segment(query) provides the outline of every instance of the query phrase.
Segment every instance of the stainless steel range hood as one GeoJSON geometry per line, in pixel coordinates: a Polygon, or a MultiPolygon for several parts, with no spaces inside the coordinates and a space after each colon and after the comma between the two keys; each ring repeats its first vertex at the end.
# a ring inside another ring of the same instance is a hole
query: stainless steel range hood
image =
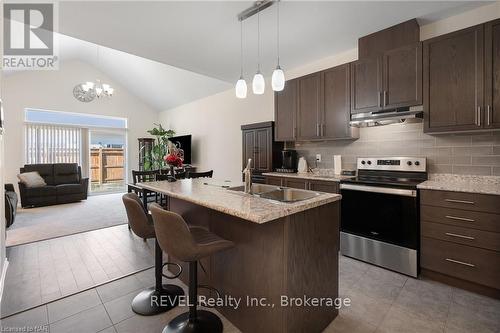
{"type": "Polygon", "coordinates": [[[364,127],[376,126],[392,124],[396,123],[400,123],[421,122],[423,119],[423,105],[406,108],[380,111],[375,112],[352,114],[350,124],[351,126],[364,127]]]}

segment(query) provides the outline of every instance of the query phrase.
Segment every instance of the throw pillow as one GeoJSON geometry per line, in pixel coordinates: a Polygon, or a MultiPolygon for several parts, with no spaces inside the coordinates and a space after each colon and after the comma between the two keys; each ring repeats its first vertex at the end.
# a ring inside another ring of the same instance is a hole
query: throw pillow
{"type": "Polygon", "coordinates": [[[40,176],[39,172],[35,171],[33,172],[28,172],[17,175],[18,179],[27,187],[29,188],[42,187],[47,185],[43,178],[40,176]]]}

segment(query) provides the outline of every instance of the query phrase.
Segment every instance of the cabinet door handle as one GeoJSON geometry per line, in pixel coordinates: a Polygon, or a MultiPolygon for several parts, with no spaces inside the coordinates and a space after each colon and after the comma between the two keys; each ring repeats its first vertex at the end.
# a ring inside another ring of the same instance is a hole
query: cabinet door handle
{"type": "Polygon", "coordinates": [[[319,138],[320,134],[320,125],[321,124],[317,123],[316,128],[316,134],[319,138]]]}
{"type": "Polygon", "coordinates": [[[383,95],[383,106],[386,106],[387,104],[387,91],[384,90],[383,95]]]}
{"type": "Polygon", "coordinates": [[[470,240],[474,240],[476,238],[472,237],[458,234],[450,233],[449,234],[448,232],[444,234],[451,237],[461,238],[470,240]]]}
{"type": "Polygon", "coordinates": [[[489,104],[487,107],[487,125],[490,126],[491,112],[491,107],[489,104]]]}
{"type": "Polygon", "coordinates": [[[296,127],[294,127],[293,130],[293,135],[292,133],[294,139],[295,137],[296,139],[296,127]]]}
{"type": "Polygon", "coordinates": [[[323,133],[325,133],[325,129],[326,125],[324,124],[322,124],[321,127],[321,135],[322,137],[326,134],[323,133]]]}
{"type": "Polygon", "coordinates": [[[481,126],[481,106],[478,106],[477,109],[476,114],[477,120],[476,124],[478,125],[476,126],[481,126]]]}
{"type": "Polygon", "coordinates": [[[377,94],[378,96],[378,105],[380,108],[381,104],[381,93],[379,90],[377,94]]]}
{"type": "Polygon", "coordinates": [[[452,262],[453,263],[462,265],[470,267],[475,267],[475,265],[473,264],[460,261],[448,258],[444,259],[449,262],[452,262]]]}
{"type": "Polygon", "coordinates": [[[461,200],[453,199],[445,199],[445,201],[455,203],[470,204],[474,204],[474,202],[472,201],[461,200]]]}
{"type": "Polygon", "coordinates": [[[462,221],[471,222],[475,222],[475,220],[474,219],[459,217],[447,215],[445,217],[449,219],[462,221]]]}

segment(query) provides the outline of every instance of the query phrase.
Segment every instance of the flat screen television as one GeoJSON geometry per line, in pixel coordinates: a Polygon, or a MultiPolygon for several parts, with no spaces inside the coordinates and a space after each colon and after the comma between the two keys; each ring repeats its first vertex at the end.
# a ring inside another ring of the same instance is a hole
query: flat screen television
{"type": "Polygon", "coordinates": [[[175,147],[182,149],[184,152],[184,164],[191,164],[191,146],[192,136],[190,135],[185,135],[181,136],[171,137],[169,140],[177,146],[175,147]]]}

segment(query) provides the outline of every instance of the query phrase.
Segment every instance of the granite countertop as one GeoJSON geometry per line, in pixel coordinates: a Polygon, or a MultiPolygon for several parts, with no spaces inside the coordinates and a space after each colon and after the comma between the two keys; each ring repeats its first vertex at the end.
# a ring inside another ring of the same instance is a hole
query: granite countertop
{"type": "Polygon", "coordinates": [[[418,185],[418,189],[440,190],[447,191],[486,194],[500,195],[500,177],[496,176],[480,176],[464,175],[442,174],[430,174],[428,180],[418,185]]]}
{"type": "Polygon", "coordinates": [[[317,173],[313,172],[303,173],[288,173],[272,172],[271,172],[261,174],[267,176],[283,177],[292,178],[296,178],[314,180],[330,181],[339,182],[345,179],[354,178],[354,176],[347,176],[335,175],[332,173],[317,173]]]}
{"type": "Polygon", "coordinates": [[[244,183],[227,183],[211,179],[183,179],[172,183],[166,181],[139,183],[140,187],[165,194],[171,197],[183,200],[253,222],[261,224],[267,222],[313,208],[337,201],[341,199],[341,195],[335,194],[323,193],[311,199],[292,203],[286,203],[265,199],[241,192],[227,190],[223,185],[236,186],[242,185],[244,183]]]}

